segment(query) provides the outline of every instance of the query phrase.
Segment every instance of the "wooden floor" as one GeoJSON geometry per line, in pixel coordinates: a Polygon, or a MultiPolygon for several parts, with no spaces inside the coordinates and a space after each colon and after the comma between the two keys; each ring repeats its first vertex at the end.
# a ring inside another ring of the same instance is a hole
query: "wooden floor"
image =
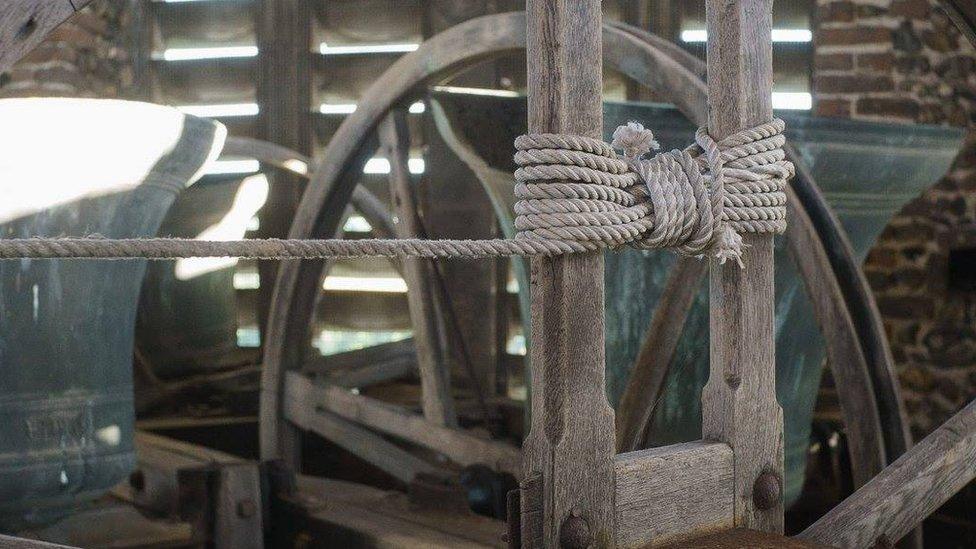
{"type": "Polygon", "coordinates": [[[501,537],[506,529],[505,523],[477,515],[419,509],[411,505],[406,494],[382,490],[358,484],[312,477],[300,476],[297,480],[298,494],[295,501],[288,503],[283,512],[298,511],[293,516],[297,531],[285,534],[309,542],[308,547],[327,541],[337,547],[416,548],[471,548],[508,547],[501,537]]]}
{"type": "Polygon", "coordinates": [[[746,529],[734,529],[683,542],[679,545],[672,546],[675,548],[680,547],[684,549],[739,549],[743,548],[758,549],[829,549],[828,546],[778,535],[746,529]]]}

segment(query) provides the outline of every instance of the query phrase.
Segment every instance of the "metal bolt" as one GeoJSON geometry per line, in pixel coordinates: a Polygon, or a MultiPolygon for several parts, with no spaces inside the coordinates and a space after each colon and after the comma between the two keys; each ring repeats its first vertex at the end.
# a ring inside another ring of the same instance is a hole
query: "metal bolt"
{"type": "Polygon", "coordinates": [[[589,526],[586,520],[582,517],[578,511],[573,511],[571,515],[565,518],[561,525],[559,535],[560,547],[563,549],[586,549],[591,544],[591,535],[589,526]]]}
{"type": "Polygon", "coordinates": [[[145,488],[145,476],[142,470],[134,470],[130,475],[128,480],[130,485],[134,490],[138,492],[142,492],[145,488]]]}
{"type": "Polygon", "coordinates": [[[256,506],[253,500],[249,499],[245,499],[238,502],[236,507],[237,515],[241,518],[249,518],[253,517],[256,513],[256,506]]]}
{"type": "Polygon", "coordinates": [[[767,471],[759,475],[754,483],[753,490],[753,500],[757,509],[765,511],[771,509],[780,502],[782,493],[782,483],[778,475],[775,473],[767,471]]]}
{"type": "Polygon", "coordinates": [[[887,537],[888,536],[882,535],[876,539],[875,544],[870,549],[894,549],[895,545],[891,543],[887,537]]]}

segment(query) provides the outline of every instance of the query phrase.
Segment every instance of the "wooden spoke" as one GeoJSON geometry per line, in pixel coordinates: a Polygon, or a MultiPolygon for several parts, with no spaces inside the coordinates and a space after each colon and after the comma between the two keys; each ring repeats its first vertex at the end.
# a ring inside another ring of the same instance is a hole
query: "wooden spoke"
{"type": "MultiPolygon", "coordinates": [[[[403,275],[409,289],[407,296],[414,335],[418,365],[422,387],[422,408],[426,420],[436,425],[454,427],[458,425],[451,392],[450,374],[444,351],[441,344],[443,327],[438,321],[436,306],[436,295],[433,288],[433,262],[429,260],[407,259],[402,261],[403,275]]],[[[395,213],[398,219],[395,229],[398,238],[415,238],[424,236],[417,215],[417,206],[412,189],[408,167],[409,151],[409,137],[405,113],[400,109],[395,109],[381,124],[379,130],[381,146],[390,164],[390,187],[395,213]]]]}

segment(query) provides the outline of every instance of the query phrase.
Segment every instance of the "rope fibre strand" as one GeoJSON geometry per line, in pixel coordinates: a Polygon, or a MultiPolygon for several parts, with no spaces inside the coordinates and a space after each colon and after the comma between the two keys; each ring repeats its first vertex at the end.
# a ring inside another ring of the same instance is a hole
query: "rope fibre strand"
{"type": "Polygon", "coordinates": [[[307,259],[375,257],[422,258],[479,258],[505,256],[548,256],[630,246],[640,249],[668,248],[682,254],[700,256],[711,253],[722,262],[732,258],[741,264],[741,233],[780,233],[785,229],[786,205],[785,184],[795,171],[783,152],[785,123],[777,119],[715,142],[704,129],[699,129],[693,146],[645,158],[649,151],[658,146],[650,131],[634,121],[616,129],[612,145],[593,138],[559,134],[529,134],[516,138],[515,227],[518,231],[514,239],[464,240],[386,239],[347,240],[265,239],[210,241],[176,238],[110,239],[96,236],[76,237],[0,239],[0,259],[33,258],[152,259],[157,260],[196,257],[234,257],[256,259],[307,259]],[[620,158],[614,149],[621,149],[625,154],[620,158]]]}

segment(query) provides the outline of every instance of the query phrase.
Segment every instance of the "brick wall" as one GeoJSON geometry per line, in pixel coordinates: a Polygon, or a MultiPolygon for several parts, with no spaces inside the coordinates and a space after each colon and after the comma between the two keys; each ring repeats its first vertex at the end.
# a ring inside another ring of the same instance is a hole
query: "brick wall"
{"type": "Polygon", "coordinates": [[[110,1],[94,2],[53,31],[42,43],[5,73],[0,73],[0,97],[59,96],[120,98],[131,83],[131,72],[128,67],[128,55],[123,45],[124,2],[110,1]]]}
{"type": "Polygon", "coordinates": [[[896,361],[913,427],[918,436],[929,432],[976,394],[976,295],[948,287],[949,250],[976,246],[976,51],[957,30],[934,0],[818,0],[815,35],[814,109],[818,115],[893,122],[939,124],[970,128],[967,140],[949,173],[892,219],[865,263],[865,270],[880,307],[896,361]]]}

